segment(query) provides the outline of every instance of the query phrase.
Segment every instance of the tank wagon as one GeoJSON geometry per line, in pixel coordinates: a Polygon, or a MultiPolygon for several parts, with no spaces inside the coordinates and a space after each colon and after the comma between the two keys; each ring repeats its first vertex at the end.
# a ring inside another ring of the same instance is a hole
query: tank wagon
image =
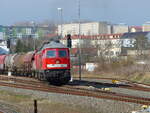
{"type": "Polygon", "coordinates": [[[40,79],[38,80],[45,80],[54,85],[63,85],[68,83],[71,78],[70,69],[70,61],[69,48],[68,48],[61,43],[53,41],[45,43],[44,43],[42,47],[41,48],[37,50],[32,52],[16,54],[0,55],[0,72],[3,73],[1,74],[10,72],[13,74],[11,75],[33,77],[40,79]]]}

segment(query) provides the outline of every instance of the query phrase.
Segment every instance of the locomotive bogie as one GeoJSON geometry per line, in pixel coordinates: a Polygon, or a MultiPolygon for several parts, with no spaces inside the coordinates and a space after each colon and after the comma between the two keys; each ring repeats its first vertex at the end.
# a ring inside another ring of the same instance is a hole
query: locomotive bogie
{"type": "Polygon", "coordinates": [[[57,69],[53,70],[45,70],[44,75],[45,73],[45,79],[51,83],[51,84],[56,85],[63,85],[67,83],[68,83],[71,78],[70,70],[65,70],[67,69],[61,70],[62,69],[58,70],[57,69]]]}

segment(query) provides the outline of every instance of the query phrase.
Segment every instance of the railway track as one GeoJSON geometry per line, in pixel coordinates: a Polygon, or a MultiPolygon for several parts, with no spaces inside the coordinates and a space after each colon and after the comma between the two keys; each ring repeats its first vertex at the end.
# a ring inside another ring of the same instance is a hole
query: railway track
{"type": "MultiPolygon", "coordinates": [[[[116,87],[129,89],[134,90],[143,91],[150,92],[150,85],[146,84],[139,83],[135,82],[133,83],[130,81],[123,79],[118,80],[120,79],[117,79],[117,80],[122,82],[126,82],[126,84],[119,84],[121,85],[117,84],[109,84],[110,87],[110,85],[116,87]]],[[[12,81],[17,82],[28,84],[33,84],[34,82],[34,85],[44,84],[48,84],[48,83],[40,81],[34,80],[36,79],[30,80],[26,80],[14,77],[2,76],[0,76],[0,80],[12,81]]],[[[113,78],[102,78],[94,77],[92,78],[86,77],[83,78],[90,79],[102,79],[109,80],[113,80],[113,78]]],[[[91,82],[87,83],[90,84],[90,83],[93,84],[93,83],[96,85],[100,83],[96,82],[94,83],[91,82]]],[[[80,80],[79,83],[77,84],[80,84],[80,80]]]]}
{"type": "MultiPolygon", "coordinates": [[[[107,78],[93,77],[81,77],[84,79],[98,79],[111,80],[115,80],[113,79],[123,82],[125,82],[131,85],[137,85],[146,86],[150,87],[150,84],[141,83],[137,82],[133,81],[135,82],[131,81],[130,81],[126,79],[111,78],[107,78]]],[[[73,78],[77,78],[79,77],[75,77],[73,78]]]]}
{"type": "Polygon", "coordinates": [[[0,80],[2,81],[11,82],[25,84],[29,84],[38,85],[43,84],[47,84],[47,82],[44,82],[33,79],[31,80],[26,80],[25,77],[21,78],[13,77],[4,76],[0,76],[0,80]]]}
{"type": "MultiPolygon", "coordinates": [[[[141,91],[150,92],[150,85],[149,84],[145,84],[136,82],[129,81],[129,80],[122,79],[114,79],[117,80],[119,81],[123,83],[118,84],[112,84],[110,85],[115,86],[120,88],[124,88],[128,89],[141,91]]],[[[93,79],[95,79],[100,80],[102,79],[107,80],[111,80],[109,81],[115,80],[113,79],[115,78],[106,78],[92,77],[93,78],[89,77],[83,77],[83,79],[90,79],[88,80],[93,79]]],[[[98,82],[95,82],[95,84],[98,84],[98,82]]]]}
{"type": "MultiPolygon", "coordinates": [[[[108,91],[104,91],[96,89],[91,89],[93,90],[87,89],[79,88],[68,85],[66,85],[62,87],[52,86],[47,84],[43,84],[43,82],[20,79],[15,78],[15,83],[14,81],[12,82],[0,81],[0,86],[4,86],[17,88],[33,90],[40,91],[56,93],[58,93],[70,95],[86,96],[90,97],[106,99],[113,100],[128,102],[140,104],[146,105],[150,105],[150,98],[139,97],[135,96],[127,95],[125,94],[112,92],[108,91]]],[[[4,77],[3,80],[5,79],[9,80],[10,79],[4,77]]],[[[14,78],[11,78],[10,80],[14,80],[14,78]]]]}

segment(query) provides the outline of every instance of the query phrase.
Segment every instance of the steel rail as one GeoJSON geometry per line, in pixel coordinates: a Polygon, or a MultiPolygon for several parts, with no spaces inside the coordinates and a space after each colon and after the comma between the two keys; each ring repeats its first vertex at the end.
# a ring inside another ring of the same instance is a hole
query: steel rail
{"type": "Polygon", "coordinates": [[[0,85],[3,86],[18,88],[25,89],[40,91],[55,93],[58,93],[71,95],[86,96],[90,97],[99,98],[114,100],[128,102],[136,103],[139,104],[150,105],[150,99],[148,98],[137,97],[124,95],[123,94],[119,94],[111,92],[101,91],[97,93],[98,92],[89,91],[78,89],[79,90],[75,89],[70,89],[52,86],[51,87],[39,86],[32,86],[34,85],[30,86],[28,83],[28,85],[22,84],[18,84],[10,83],[0,82],[0,85]]]}

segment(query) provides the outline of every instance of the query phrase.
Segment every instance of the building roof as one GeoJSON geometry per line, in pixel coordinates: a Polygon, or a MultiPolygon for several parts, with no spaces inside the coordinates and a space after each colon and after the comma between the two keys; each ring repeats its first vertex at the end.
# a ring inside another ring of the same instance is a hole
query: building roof
{"type": "Polygon", "coordinates": [[[144,36],[148,35],[150,32],[136,32],[132,33],[125,33],[119,38],[134,38],[140,35],[141,37],[141,35],[144,36]]]}
{"type": "MultiPolygon", "coordinates": [[[[93,21],[87,21],[83,20],[83,22],[81,19],[80,24],[84,24],[95,23],[110,23],[106,21],[95,21],[97,22],[93,21]]],[[[68,25],[75,24],[79,24],[78,20],[77,22],[66,23],[62,25],[68,25]]],[[[59,25],[60,27],[60,24],[59,25]]]]}
{"type": "Polygon", "coordinates": [[[45,37],[49,38],[58,36],[58,34],[50,33],[52,34],[46,34],[45,37]]]}
{"type": "MultiPolygon", "coordinates": [[[[124,34],[102,34],[100,35],[82,35],[78,36],[80,35],[75,35],[71,36],[71,39],[80,39],[78,38],[85,39],[115,39],[120,37],[124,34]]],[[[66,36],[62,39],[60,40],[66,40],[67,38],[67,36],[66,36]]]]}
{"type": "Polygon", "coordinates": [[[130,28],[142,29],[142,26],[131,26],[130,28]]]}
{"type": "Polygon", "coordinates": [[[142,26],[131,26],[130,29],[132,29],[133,28],[137,30],[141,30],[142,32],[142,26]]]}

